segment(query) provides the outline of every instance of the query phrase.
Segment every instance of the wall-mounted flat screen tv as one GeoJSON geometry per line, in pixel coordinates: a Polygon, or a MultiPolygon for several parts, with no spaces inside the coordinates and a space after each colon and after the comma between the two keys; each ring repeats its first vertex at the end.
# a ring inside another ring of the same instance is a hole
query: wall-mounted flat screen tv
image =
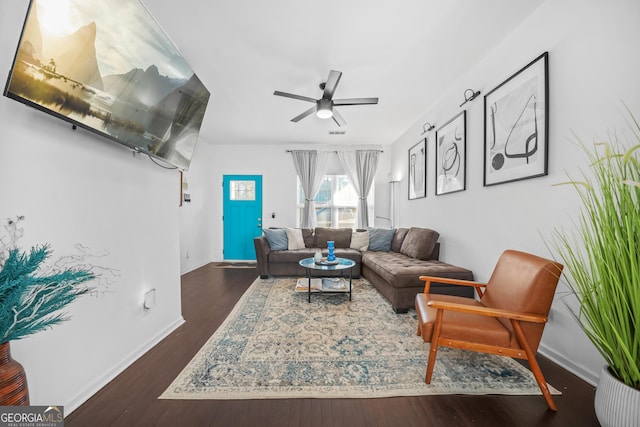
{"type": "Polygon", "coordinates": [[[163,30],[139,0],[31,0],[15,57],[5,88],[4,95],[68,121],[75,125],[93,131],[121,144],[163,160],[181,169],[188,169],[194,150],[210,94],[163,30]]]}

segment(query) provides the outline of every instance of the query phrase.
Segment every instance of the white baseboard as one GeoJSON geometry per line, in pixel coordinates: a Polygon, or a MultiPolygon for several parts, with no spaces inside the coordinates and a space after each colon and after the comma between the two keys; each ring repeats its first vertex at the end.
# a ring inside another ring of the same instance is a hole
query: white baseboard
{"type": "Polygon", "coordinates": [[[575,364],[573,361],[567,359],[563,356],[541,343],[538,350],[539,353],[562,367],[595,387],[597,385],[599,377],[599,372],[593,372],[583,366],[575,364]]]}
{"type": "Polygon", "coordinates": [[[181,316],[173,322],[173,323],[131,354],[107,373],[99,378],[90,385],[76,395],[71,401],[64,404],[65,416],[71,413],[116,377],[143,355],[185,322],[183,317],[181,316]]]}

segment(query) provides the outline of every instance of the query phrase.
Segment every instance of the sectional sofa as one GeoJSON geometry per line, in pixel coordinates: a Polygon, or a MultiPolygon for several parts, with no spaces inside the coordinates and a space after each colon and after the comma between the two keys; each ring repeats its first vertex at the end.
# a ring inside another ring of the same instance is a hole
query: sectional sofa
{"type": "MultiPolygon", "coordinates": [[[[335,256],[351,259],[356,262],[353,272],[353,278],[364,277],[389,301],[393,310],[398,313],[405,312],[414,306],[415,295],[424,290],[424,284],[418,276],[425,275],[466,280],[473,280],[473,273],[465,268],[445,263],[439,260],[439,234],[433,230],[419,227],[391,229],[370,228],[365,230],[319,228],[312,229],[265,229],[263,236],[254,239],[258,268],[261,279],[271,276],[304,276],[307,272],[297,263],[302,259],[312,257],[318,249],[326,255],[327,241],[335,241],[335,256]]],[[[431,292],[471,297],[473,293],[473,288],[436,283],[431,285],[431,292]]]]}

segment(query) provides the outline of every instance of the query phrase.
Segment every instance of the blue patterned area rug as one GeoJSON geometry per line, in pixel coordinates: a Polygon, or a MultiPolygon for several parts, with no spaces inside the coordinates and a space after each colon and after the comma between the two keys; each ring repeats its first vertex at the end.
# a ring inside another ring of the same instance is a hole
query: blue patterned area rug
{"type": "Polygon", "coordinates": [[[354,280],[353,299],[349,302],[347,294],[312,294],[311,304],[307,302],[307,294],[294,292],[296,278],[280,278],[255,281],[240,300],[226,320],[162,395],[160,399],[254,399],[277,398],[362,398],[446,394],[507,394],[520,395],[541,394],[531,372],[510,358],[446,348],[440,348],[431,385],[424,384],[428,346],[416,334],[417,323],[415,311],[404,314],[395,314],[386,300],[364,279],[354,280]]]}

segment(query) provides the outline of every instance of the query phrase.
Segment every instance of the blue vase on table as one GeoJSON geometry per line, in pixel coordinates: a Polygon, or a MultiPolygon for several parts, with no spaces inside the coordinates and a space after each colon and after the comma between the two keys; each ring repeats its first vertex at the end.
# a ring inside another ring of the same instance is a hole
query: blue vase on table
{"type": "Polygon", "coordinates": [[[328,241],[327,243],[328,253],[327,260],[328,262],[332,262],[336,259],[334,251],[334,241],[328,241]]]}

